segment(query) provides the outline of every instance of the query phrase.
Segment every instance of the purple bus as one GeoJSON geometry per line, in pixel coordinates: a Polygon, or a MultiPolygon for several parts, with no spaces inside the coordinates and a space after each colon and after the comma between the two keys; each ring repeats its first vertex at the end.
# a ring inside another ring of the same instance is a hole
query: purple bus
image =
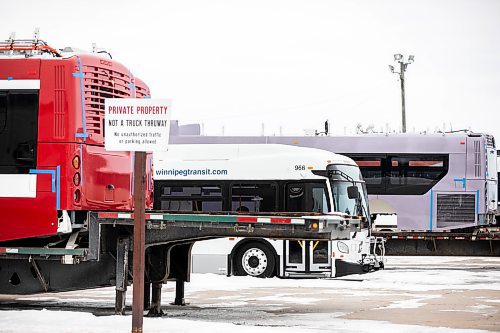
{"type": "Polygon", "coordinates": [[[402,231],[448,231],[496,224],[495,218],[498,205],[498,181],[496,151],[494,138],[487,134],[467,132],[434,134],[365,134],[353,136],[203,136],[199,135],[198,127],[192,125],[186,128],[176,126],[174,121],[171,132],[170,144],[238,143],[285,144],[317,148],[349,156],[358,163],[367,186],[370,202],[370,209],[377,227],[377,219],[382,219],[386,216],[395,216],[396,222],[390,227],[402,231]]]}

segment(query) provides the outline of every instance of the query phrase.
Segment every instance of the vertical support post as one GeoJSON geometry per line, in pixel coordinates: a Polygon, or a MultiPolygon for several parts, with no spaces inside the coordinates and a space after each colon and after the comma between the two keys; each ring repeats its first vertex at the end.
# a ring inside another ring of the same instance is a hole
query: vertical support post
{"type": "Polygon", "coordinates": [[[173,305],[179,305],[183,306],[186,305],[184,295],[185,295],[184,286],[184,281],[181,279],[176,279],[176,286],[175,290],[176,294],[175,299],[173,305]]]}
{"type": "Polygon", "coordinates": [[[143,333],[144,300],[144,277],[145,255],[145,184],[146,178],[145,174],[146,162],[146,152],[135,152],[134,175],[134,236],[133,259],[133,293],[132,316],[132,333],[143,333]]]}
{"type": "Polygon", "coordinates": [[[147,282],[145,282],[144,287],[144,310],[149,310],[151,306],[151,283],[147,282]]]}
{"type": "Polygon", "coordinates": [[[153,282],[152,285],[152,294],[150,311],[148,313],[148,317],[159,317],[163,315],[164,314],[161,308],[161,298],[162,282],[153,282]]]}
{"type": "Polygon", "coordinates": [[[123,315],[125,312],[126,294],[128,282],[128,260],[129,242],[128,238],[118,238],[117,243],[117,251],[116,274],[116,288],[115,309],[115,313],[123,315]]]}
{"type": "Polygon", "coordinates": [[[402,109],[402,132],[406,134],[406,121],[405,102],[405,91],[404,82],[405,78],[404,77],[404,73],[406,69],[406,65],[404,62],[400,62],[400,75],[401,89],[402,109]]]}

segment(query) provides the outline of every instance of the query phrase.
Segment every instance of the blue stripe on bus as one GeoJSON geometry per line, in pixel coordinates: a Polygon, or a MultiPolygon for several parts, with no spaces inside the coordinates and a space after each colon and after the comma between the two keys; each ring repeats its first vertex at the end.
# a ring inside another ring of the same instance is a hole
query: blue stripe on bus
{"type": "Polygon", "coordinates": [[[131,193],[134,193],[134,187],[135,179],[134,181],[135,175],[135,154],[134,152],[130,152],[132,163],[131,187],[131,193]]]}
{"type": "Polygon", "coordinates": [[[133,83],[134,79],[133,75],[132,74],[129,69],[129,76],[131,81],[129,85],[128,83],[128,86],[130,90],[130,95],[132,98],[136,98],[136,85],[133,83]],[[133,96],[132,94],[133,91],[133,96]]]}
{"type": "Polygon", "coordinates": [[[48,170],[34,169],[30,169],[29,172],[31,174],[50,174],[51,176],[51,190],[52,192],[56,192],[56,171],[54,170],[48,170]]]}
{"type": "Polygon", "coordinates": [[[83,146],[81,142],[80,145],[80,176],[81,178],[80,181],[82,189],[84,187],[84,183],[83,162],[83,146]]]}
{"type": "Polygon", "coordinates": [[[431,190],[430,193],[430,215],[429,230],[432,231],[433,217],[433,190],[431,190]]]}
{"type": "MultiPolygon", "coordinates": [[[[462,188],[465,189],[466,187],[466,179],[465,177],[463,178],[454,178],[454,182],[462,182],[462,188]]],[[[456,188],[456,185],[455,186],[456,188]]]]}
{"type": "Polygon", "coordinates": [[[84,142],[88,136],[86,129],[85,105],[84,90],[84,86],[83,82],[84,78],[80,57],[77,57],[78,65],[78,72],[72,73],[73,76],[79,78],[80,84],[81,96],[81,100],[82,122],[82,127],[83,133],[77,133],[76,132],[75,137],[79,138],[83,138],[84,142]]]}
{"type": "Polygon", "coordinates": [[[51,191],[56,193],[56,210],[60,210],[60,165],[58,165],[55,170],[30,169],[29,172],[31,174],[50,174],[51,176],[51,191]]]}
{"type": "Polygon", "coordinates": [[[476,192],[476,223],[479,224],[479,204],[480,192],[478,189],[476,192]]]}
{"type": "Polygon", "coordinates": [[[59,210],[60,208],[60,166],[59,164],[56,168],[56,175],[57,179],[56,186],[57,184],[56,193],[56,210],[59,210]]]}

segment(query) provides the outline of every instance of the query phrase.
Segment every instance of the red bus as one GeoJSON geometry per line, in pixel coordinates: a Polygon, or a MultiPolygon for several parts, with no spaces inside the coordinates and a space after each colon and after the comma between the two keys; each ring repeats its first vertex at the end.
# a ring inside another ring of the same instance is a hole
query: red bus
{"type": "MultiPolygon", "coordinates": [[[[116,61],[97,53],[78,53],[69,48],[57,50],[38,40],[11,40],[0,43],[0,242],[11,240],[52,235],[71,232],[72,226],[82,226],[89,210],[129,211],[133,209],[133,155],[128,152],[110,152],[104,150],[104,98],[147,98],[151,95],[148,86],[139,79],[134,77],[128,68],[116,61]]],[[[149,208],[152,204],[152,184],[148,182],[147,197],[149,208]]]]}

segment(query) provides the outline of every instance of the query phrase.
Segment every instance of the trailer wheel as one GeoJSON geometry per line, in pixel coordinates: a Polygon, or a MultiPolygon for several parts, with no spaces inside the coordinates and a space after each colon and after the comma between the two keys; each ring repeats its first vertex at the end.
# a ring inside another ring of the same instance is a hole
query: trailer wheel
{"type": "Polygon", "coordinates": [[[267,245],[257,242],[251,242],[243,245],[236,251],[234,261],[235,275],[241,276],[245,276],[247,275],[257,277],[266,278],[274,276],[275,260],[274,255],[267,245]]]}

